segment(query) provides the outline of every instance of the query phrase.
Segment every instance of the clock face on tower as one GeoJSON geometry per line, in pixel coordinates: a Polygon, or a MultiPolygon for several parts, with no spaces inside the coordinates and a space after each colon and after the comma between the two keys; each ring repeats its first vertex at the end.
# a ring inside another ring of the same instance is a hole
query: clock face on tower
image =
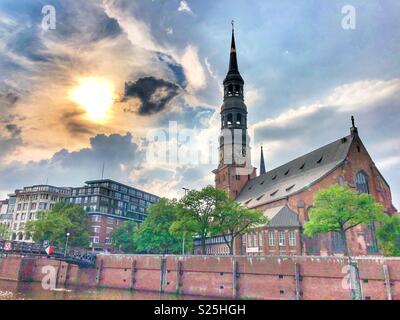
{"type": "Polygon", "coordinates": [[[244,164],[245,160],[245,155],[244,157],[243,152],[245,152],[245,150],[242,145],[234,145],[234,163],[240,165],[244,164]]]}

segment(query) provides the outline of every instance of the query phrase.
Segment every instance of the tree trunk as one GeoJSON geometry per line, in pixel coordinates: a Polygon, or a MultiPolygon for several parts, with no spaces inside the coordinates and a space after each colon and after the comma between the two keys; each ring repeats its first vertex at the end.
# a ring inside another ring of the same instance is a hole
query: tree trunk
{"type": "Polygon", "coordinates": [[[344,251],[344,255],[347,257],[351,256],[349,255],[349,251],[346,237],[346,232],[342,228],[340,232],[343,243],[344,251]]]}
{"type": "Polygon", "coordinates": [[[206,242],[205,244],[206,240],[205,242],[206,239],[203,235],[201,238],[201,247],[202,255],[206,255],[206,242]]]}
{"type": "Polygon", "coordinates": [[[230,255],[234,255],[234,239],[236,238],[232,237],[232,241],[231,239],[229,248],[230,252],[230,255]]]}

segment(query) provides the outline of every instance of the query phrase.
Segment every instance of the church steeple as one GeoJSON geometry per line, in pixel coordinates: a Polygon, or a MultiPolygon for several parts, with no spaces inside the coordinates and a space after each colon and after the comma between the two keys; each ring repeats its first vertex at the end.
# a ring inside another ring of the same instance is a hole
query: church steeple
{"type": "Polygon", "coordinates": [[[263,151],[263,146],[261,146],[261,150],[260,165],[260,175],[264,175],[266,172],[265,163],[263,151]]]}
{"type": "Polygon", "coordinates": [[[229,69],[228,73],[239,73],[237,60],[236,49],[235,41],[234,28],[234,21],[232,21],[232,34],[231,45],[230,54],[229,69]]]}
{"type": "Polygon", "coordinates": [[[214,172],[216,176],[216,187],[227,191],[232,198],[236,198],[244,186],[248,181],[256,176],[256,169],[251,166],[251,162],[249,142],[250,139],[247,132],[247,108],[244,102],[244,81],[239,71],[238,64],[234,25],[232,20],[232,32],[228,72],[223,82],[224,92],[223,103],[221,107],[221,133],[219,141],[219,163],[218,167],[214,172]]]}
{"type": "Polygon", "coordinates": [[[232,20],[232,36],[231,43],[229,64],[228,71],[227,75],[223,82],[224,88],[224,100],[229,97],[237,97],[244,100],[244,94],[243,89],[244,85],[244,81],[239,71],[238,64],[236,44],[235,41],[234,23],[232,20]]]}

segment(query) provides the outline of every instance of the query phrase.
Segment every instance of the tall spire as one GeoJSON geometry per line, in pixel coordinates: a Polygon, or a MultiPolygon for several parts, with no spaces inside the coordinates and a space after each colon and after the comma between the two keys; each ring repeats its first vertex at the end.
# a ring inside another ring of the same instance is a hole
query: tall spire
{"type": "Polygon", "coordinates": [[[261,150],[260,165],[260,175],[262,175],[266,173],[265,163],[263,151],[263,147],[261,144],[261,150]]]}
{"type": "Polygon", "coordinates": [[[351,116],[352,127],[350,129],[352,137],[353,136],[357,136],[358,134],[358,129],[355,125],[355,120],[354,116],[351,116]]]}
{"type": "Polygon", "coordinates": [[[239,72],[238,67],[237,58],[235,41],[234,28],[234,21],[233,19],[231,23],[232,25],[232,34],[231,45],[230,54],[229,69],[228,73],[237,73],[239,72]]]}

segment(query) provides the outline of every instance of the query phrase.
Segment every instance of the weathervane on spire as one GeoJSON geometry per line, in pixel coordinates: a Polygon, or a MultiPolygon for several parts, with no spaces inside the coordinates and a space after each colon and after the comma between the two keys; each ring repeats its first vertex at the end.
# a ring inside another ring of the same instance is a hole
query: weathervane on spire
{"type": "Polygon", "coordinates": [[[234,32],[234,25],[235,21],[233,19],[231,22],[232,28],[232,32],[234,32]]]}
{"type": "Polygon", "coordinates": [[[355,127],[355,120],[354,116],[351,116],[352,127],[355,127]]]}

